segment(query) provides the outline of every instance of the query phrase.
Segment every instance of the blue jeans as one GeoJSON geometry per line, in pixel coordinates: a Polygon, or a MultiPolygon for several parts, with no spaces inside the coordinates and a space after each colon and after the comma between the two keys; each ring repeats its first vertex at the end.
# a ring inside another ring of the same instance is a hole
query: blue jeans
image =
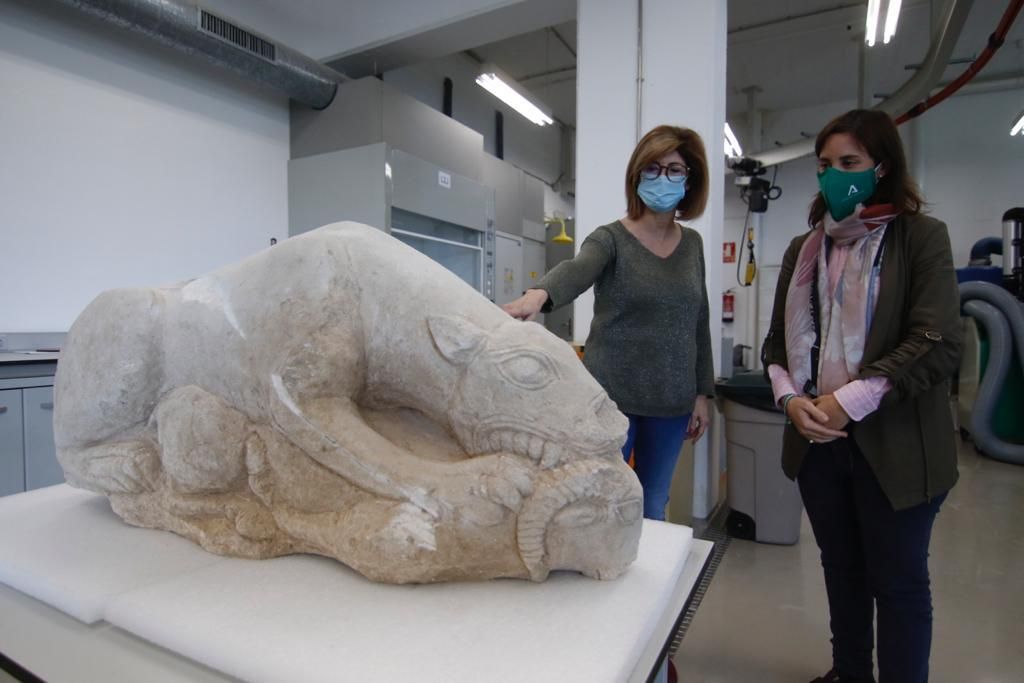
{"type": "Polygon", "coordinates": [[[932,633],[932,608],[927,558],[932,525],[946,493],[911,508],[895,512],[880,485],[852,438],[811,446],[798,475],[799,487],[821,554],[830,613],[834,666],[843,679],[873,681],[874,621],[877,608],[877,648],[879,683],[926,683],[932,633]]]}
{"type": "Polygon", "coordinates": [[[632,450],[634,456],[635,470],[643,488],[644,504],[644,517],[656,520],[664,520],[674,468],[688,428],[690,415],[678,417],[652,417],[627,414],[629,421],[628,437],[622,451],[627,463],[632,450]]]}

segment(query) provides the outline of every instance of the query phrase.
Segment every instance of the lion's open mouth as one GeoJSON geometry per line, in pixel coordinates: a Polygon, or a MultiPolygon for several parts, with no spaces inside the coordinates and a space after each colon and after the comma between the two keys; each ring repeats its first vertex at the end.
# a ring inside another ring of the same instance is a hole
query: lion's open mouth
{"type": "Polygon", "coordinates": [[[567,452],[564,447],[539,435],[508,429],[499,429],[484,435],[479,445],[492,452],[508,452],[527,457],[540,463],[542,467],[549,468],[561,462],[567,452]]]}
{"type": "Polygon", "coordinates": [[[619,457],[619,452],[616,448],[608,446],[584,450],[577,448],[570,449],[548,436],[539,434],[534,431],[525,430],[519,425],[491,425],[489,430],[479,430],[475,437],[476,450],[482,453],[508,452],[527,457],[538,462],[542,468],[548,469],[569,458],[597,457],[602,458],[619,457]]]}

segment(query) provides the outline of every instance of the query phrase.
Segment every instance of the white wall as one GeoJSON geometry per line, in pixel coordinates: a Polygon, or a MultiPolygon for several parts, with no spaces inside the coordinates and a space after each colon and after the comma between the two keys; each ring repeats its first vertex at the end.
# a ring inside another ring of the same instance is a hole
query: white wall
{"type": "Polygon", "coordinates": [[[0,151],[0,331],[66,331],[79,311],[99,292],[111,287],[161,284],[191,277],[242,257],[287,236],[288,109],[285,98],[265,92],[161,46],[99,25],[66,9],[39,8],[11,0],[0,0],[0,151]]]}
{"type": "Polygon", "coordinates": [[[385,72],[383,78],[385,82],[439,111],[443,108],[443,82],[446,77],[451,78],[453,85],[453,118],[483,135],[485,151],[495,155],[495,110],[503,112],[504,134],[504,160],[551,184],[559,178],[561,162],[561,128],[557,124],[541,127],[530,122],[475,83],[480,67],[467,56],[460,53],[437,60],[385,72]]]}
{"type": "MultiPolygon", "coordinates": [[[[927,212],[948,224],[956,267],[966,267],[971,246],[982,237],[1001,236],[1001,218],[1006,209],[1024,206],[1024,136],[1009,137],[1012,120],[1024,107],[1024,89],[954,97],[924,114],[918,121],[914,136],[916,152],[911,164],[929,204],[927,212]]],[[[1000,265],[999,257],[994,257],[993,262],[1000,265]]]]}
{"type": "Polygon", "coordinates": [[[549,186],[544,186],[544,212],[545,216],[559,216],[565,218],[573,218],[575,215],[575,202],[573,197],[554,191],[549,186]]]}

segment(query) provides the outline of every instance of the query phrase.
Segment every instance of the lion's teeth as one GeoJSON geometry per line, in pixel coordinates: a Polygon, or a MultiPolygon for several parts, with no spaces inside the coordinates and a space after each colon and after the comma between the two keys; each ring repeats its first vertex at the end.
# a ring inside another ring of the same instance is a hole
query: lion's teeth
{"type": "Polygon", "coordinates": [[[562,459],[564,452],[562,445],[548,442],[544,446],[543,456],[540,463],[543,468],[548,469],[558,464],[562,459]]]}

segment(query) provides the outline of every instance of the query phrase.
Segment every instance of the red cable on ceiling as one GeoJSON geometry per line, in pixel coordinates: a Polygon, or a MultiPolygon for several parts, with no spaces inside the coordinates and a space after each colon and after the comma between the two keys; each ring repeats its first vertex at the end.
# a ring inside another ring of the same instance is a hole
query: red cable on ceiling
{"type": "Polygon", "coordinates": [[[1024,6],[1024,0],[1011,0],[995,32],[990,35],[986,47],[963,73],[939,92],[914,106],[907,112],[895,119],[895,123],[899,125],[921,114],[945,100],[957,91],[973,78],[983,68],[1002,45],[1009,30],[1018,14],[1024,6]]]}

